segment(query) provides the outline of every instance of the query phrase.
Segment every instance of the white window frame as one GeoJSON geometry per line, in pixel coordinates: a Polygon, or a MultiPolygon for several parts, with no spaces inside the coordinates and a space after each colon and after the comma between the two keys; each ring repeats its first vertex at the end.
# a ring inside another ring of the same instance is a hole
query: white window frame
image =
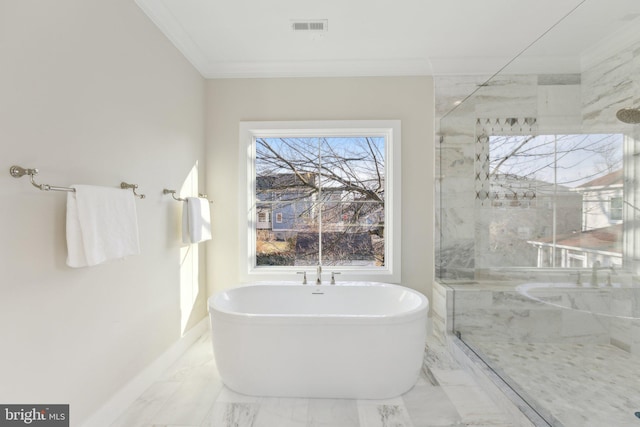
{"type": "Polygon", "coordinates": [[[337,137],[360,136],[385,136],[385,265],[381,267],[341,266],[323,266],[323,271],[328,273],[322,278],[328,283],[329,272],[334,271],[341,272],[340,281],[381,281],[400,284],[401,276],[401,120],[341,120],[337,121],[255,121],[240,122],[239,131],[240,148],[239,161],[239,203],[240,212],[246,212],[247,216],[239,221],[240,251],[240,280],[244,283],[265,280],[276,280],[297,281],[296,271],[307,271],[315,281],[315,266],[256,266],[255,187],[255,163],[256,157],[255,140],[262,137],[302,137],[333,136],[337,137]]]}

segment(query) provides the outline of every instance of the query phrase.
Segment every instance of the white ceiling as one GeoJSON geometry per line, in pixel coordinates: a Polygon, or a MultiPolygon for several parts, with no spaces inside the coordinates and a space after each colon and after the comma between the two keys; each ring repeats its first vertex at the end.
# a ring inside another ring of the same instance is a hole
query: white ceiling
{"type": "Polygon", "coordinates": [[[206,78],[262,77],[355,76],[493,74],[536,40],[540,38],[525,54],[529,57],[528,66],[535,64],[542,72],[565,73],[579,72],[585,56],[606,52],[640,35],[640,0],[314,0],[134,0],[198,70],[206,78]],[[294,32],[291,27],[292,20],[328,20],[328,30],[324,32],[294,32]]]}

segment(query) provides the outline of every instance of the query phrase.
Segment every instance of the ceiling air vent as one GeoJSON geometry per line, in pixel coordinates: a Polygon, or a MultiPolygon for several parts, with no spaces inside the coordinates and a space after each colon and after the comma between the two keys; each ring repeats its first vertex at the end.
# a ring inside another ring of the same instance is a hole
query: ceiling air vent
{"type": "Polygon", "coordinates": [[[291,22],[291,27],[293,31],[327,31],[328,26],[328,22],[325,18],[324,20],[297,20],[291,22]]]}

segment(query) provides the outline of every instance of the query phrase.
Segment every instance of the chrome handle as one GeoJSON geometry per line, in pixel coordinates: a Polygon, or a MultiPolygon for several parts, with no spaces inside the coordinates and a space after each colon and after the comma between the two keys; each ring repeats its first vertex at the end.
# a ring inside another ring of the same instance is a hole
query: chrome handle
{"type": "Polygon", "coordinates": [[[338,275],[342,273],[339,272],[332,272],[331,277],[331,285],[335,285],[336,284],[335,280],[335,276],[333,275],[338,275]]]}
{"type": "Polygon", "coordinates": [[[308,284],[307,283],[306,271],[299,271],[301,272],[297,272],[297,274],[301,274],[303,275],[303,279],[302,284],[304,285],[308,284]]]}

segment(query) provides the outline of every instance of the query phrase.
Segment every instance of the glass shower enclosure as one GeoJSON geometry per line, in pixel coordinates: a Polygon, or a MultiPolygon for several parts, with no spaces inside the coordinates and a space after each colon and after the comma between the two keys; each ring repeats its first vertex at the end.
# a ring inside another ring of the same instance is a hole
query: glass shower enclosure
{"type": "Polygon", "coordinates": [[[638,172],[640,165],[640,55],[640,2],[623,0],[585,0],[571,13],[493,76],[460,76],[435,79],[439,121],[437,148],[436,280],[453,290],[451,332],[455,333],[543,417],[548,425],[569,427],[640,426],[640,386],[636,376],[640,371],[640,186],[638,172]],[[593,28],[592,38],[575,39],[576,28],[593,28]]]}

